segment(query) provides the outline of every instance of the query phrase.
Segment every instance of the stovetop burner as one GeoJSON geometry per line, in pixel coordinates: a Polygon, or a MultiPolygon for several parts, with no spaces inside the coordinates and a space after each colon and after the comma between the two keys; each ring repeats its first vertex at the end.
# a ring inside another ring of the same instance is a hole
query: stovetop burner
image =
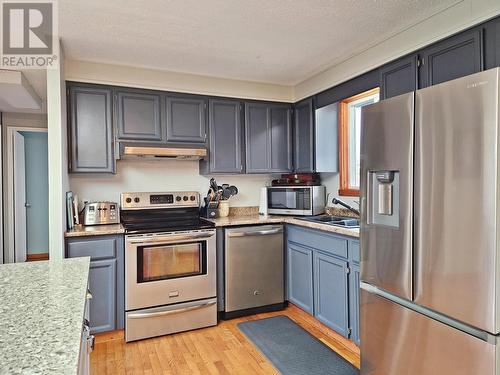
{"type": "Polygon", "coordinates": [[[121,196],[121,209],[120,211],[121,221],[125,229],[126,234],[137,234],[193,230],[214,228],[216,224],[199,217],[199,194],[196,192],[167,192],[165,193],[123,193],[121,196]]]}
{"type": "Polygon", "coordinates": [[[161,232],[184,231],[203,229],[207,229],[214,228],[215,224],[201,218],[197,220],[184,221],[180,222],[179,221],[175,222],[166,221],[162,222],[152,222],[147,224],[141,223],[123,223],[125,230],[125,234],[135,234],[156,233],[161,232]]]}

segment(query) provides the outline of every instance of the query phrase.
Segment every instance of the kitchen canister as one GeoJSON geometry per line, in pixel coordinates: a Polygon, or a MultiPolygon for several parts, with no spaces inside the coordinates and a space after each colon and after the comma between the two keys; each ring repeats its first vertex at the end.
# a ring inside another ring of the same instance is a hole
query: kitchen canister
{"type": "Polygon", "coordinates": [[[229,216],[229,201],[225,200],[227,201],[221,201],[220,200],[218,209],[219,211],[219,217],[225,217],[229,216]]]}

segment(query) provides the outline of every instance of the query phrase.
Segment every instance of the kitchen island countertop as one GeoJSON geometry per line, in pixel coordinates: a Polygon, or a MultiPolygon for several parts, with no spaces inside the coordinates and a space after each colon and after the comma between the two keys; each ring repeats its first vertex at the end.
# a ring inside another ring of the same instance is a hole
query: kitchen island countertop
{"type": "Polygon", "coordinates": [[[90,258],[80,258],[0,265],[0,374],[76,374],[78,370],[79,355],[88,281],[90,258]]]}

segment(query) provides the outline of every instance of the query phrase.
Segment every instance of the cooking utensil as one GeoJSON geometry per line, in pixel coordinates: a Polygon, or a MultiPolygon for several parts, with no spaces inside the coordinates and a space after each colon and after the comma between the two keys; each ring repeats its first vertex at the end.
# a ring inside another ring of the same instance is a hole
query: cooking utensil
{"type": "Polygon", "coordinates": [[[228,189],[231,193],[231,196],[237,195],[238,193],[238,188],[235,186],[229,186],[228,189]]]}
{"type": "Polygon", "coordinates": [[[228,200],[232,195],[231,190],[227,189],[224,189],[222,193],[222,200],[228,200]]]}
{"type": "Polygon", "coordinates": [[[210,183],[210,187],[215,191],[213,192],[217,192],[218,190],[218,185],[215,179],[213,178],[211,178],[210,183]]]}

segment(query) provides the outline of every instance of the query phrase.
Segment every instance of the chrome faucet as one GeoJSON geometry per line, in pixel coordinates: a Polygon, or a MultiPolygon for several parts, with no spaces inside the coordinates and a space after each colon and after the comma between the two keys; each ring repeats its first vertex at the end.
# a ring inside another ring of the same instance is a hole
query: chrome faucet
{"type": "Polygon", "coordinates": [[[360,211],[347,204],[347,203],[339,199],[334,197],[332,201],[333,204],[341,205],[342,206],[359,216],[360,215],[360,211]]]}

